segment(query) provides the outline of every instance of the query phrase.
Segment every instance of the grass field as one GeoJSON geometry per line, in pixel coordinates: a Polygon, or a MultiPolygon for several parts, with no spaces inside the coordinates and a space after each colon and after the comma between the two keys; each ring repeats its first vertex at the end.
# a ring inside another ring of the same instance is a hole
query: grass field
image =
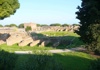
{"type": "Polygon", "coordinates": [[[50,31],[48,32],[43,32],[40,34],[51,36],[71,36],[78,37],[80,36],[75,33],[73,32],[69,32],[63,31],[59,32],[51,31],[53,32],[50,31]]]}
{"type": "Polygon", "coordinates": [[[28,46],[20,47],[16,44],[15,44],[11,46],[7,46],[6,44],[2,44],[1,46],[0,44],[0,49],[10,52],[19,51],[29,51],[42,50],[46,50],[55,49],[51,47],[41,47],[37,46],[31,47],[28,46]]]}
{"type": "MultiPolygon", "coordinates": [[[[55,69],[60,70],[88,70],[91,64],[91,62],[95,61],[96,59],[96,58],[88,54],[80,52],[75,52],[61,53],[53,54],[43,51],[41,52],[34,52],[34,54],[15,54],[2,52],[4,53],[0,52],[0,61],[1,59],[0,63],[4,61],[4,63],[0,64],[0,66],[2,66],[1,68],[3,67],[8,69],[5,69],[6,70],[42,70],[40,69],[46,70],[57,70],[55,69]],[[6,65],[5,63],[6,61],[6,65]],[[13,67],[12,65],[13,63],[13,67]]],[[[3,69],[0,70],[5,70],[3,69]]]]}
{"type": "Polygon", "coordinates": [[[68,52],[70,53],[66,53],[54,54],[54,56],[59,62],[60,60],[60,62],[62,65],[64,69],[65,70],[88,70],[90,66],[92,61],[97,60],[95,58],[87,54],[80,52],[68,52]]]}
{"type": "MultiPolygon", "coordinates": [[[[89,70],[89,68],[91,64],[91,62],[95,61],[97,58],[92,56],[89,54],[81,52],[75,52],[59,53],[55,54],[49,53],[46,51],[45,53],[45,50],[49,50],[54,49],[56,48],[48,47],[37,47],[39,46],[31,47],[27,46],[23,47],[16,46],[18,45],[16,44],[12,46],[8,46],[5,44],[1,45],[0,44],[0,49],[3,50],[4,50],[4,52],[0,51],[0,70],[89,70]],[[33,51],[33,54],[16,54],[12,53],[15,51],[33,51]],[[36,50],[41,50],[41,52],[36,52],[36,50]],[[13,67],[12,65],[13,63],[13,67]],[[5,52],[6,51],[8,52],[5,52]]],[[[79,37],[78,35],[74,33],[58,32],[54,35],[57,36],[66,36],[67,40],[69,36],[70,38],[68,39],[72,39],[74,37],[77,39],[74,39],[74,43],[69,46],[69,48],[75,47],[84,44],[79,40],[78,36],[79,37]],[[66,35],[67,33],[67,37],[66,35]]],[[[38,35],[41,37],[47,34],[50,36],[54,36],[53,34],[56,32],[44,32],[38,35]]],[[[62,45],[61,48],[63,47],[62,45]]]]}

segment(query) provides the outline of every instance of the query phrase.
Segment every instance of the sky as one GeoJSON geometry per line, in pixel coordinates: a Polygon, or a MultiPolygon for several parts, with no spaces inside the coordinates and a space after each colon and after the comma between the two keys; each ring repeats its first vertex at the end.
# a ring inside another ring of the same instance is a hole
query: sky
{"type": "Polygon", "coordinates": [[[47,25],[54,23],[66,24],[64,23],[70,24],[79,23],[79,21],[80,20],[76,19],[77,14],[76,16],[75,12],[78,11],[77,6],[80,5],[81,5],[81,0],[19,0],[20,6],[19,10],[18,8],[15,14],[10,16],[10,17],[3,19],[5,20],[0,20],[0,24],[5,25],[13,24],[13,23],[17,25],[21,24],[22,23],[29,23],[31,22],[39,24],[49,24],[47,25]]]}

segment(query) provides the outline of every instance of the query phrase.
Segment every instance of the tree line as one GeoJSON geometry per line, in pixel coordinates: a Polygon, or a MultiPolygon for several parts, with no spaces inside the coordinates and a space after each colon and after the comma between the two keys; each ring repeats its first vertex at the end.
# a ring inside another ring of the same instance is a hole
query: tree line
{"type": "MultiPolygon", "coordinates": [[[[58,23],[54,23],[49,25],[45,24],[37,24],[38,27],[47,26],[60,26],[65,27],[66,26],[70,26],[70,24],[62,24],[58,23]]],[[[4,25],[4,26],[0,24],[0,27],[13,27],[24,28],[24,23],[18,25],[14,24],[4,25]]],[[[71,24],[74,26],[79,26],[79,24],[71,24]]]]}
{"type": "MultiPolygon", "coordinates": [[[[65,23],[66,24],[54,23],[49,25],[45,24],[37,24],[37,26],[60,26],[65,27],[66,26],[70,26],[70,24],[65,23]]],[[[71,24],[71,25],[75,26],[79,26],[79,24],[71,24]]]]}

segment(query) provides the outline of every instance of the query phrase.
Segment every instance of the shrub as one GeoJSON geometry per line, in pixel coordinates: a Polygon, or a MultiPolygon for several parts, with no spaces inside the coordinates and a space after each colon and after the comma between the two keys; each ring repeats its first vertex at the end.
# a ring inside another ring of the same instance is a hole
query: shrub
{"type": "Polygon", "coordinates": [[[96,61],[92,62],[92,63],[89,70],[100,70],[100,59],[99,59],[96,61]]]}
{"type": "Polygon", "coordinates": [[[24,24],[23,23],[18,26],[20,28],[24,28],[24,24]]]}
{"type": "Polygon", "coordinates": [[[0,70],[14,70],[12,69],[16,66],[15,65],[17,59],[17,55],[9,53],[4,51],[0,51],[0,70]]]}
{"type": "Polygon", "coordinates": [[[28,26],[24,29],[27,31],[29,31],[33,29],[29,26],[28,26]]]}
{"type": "Polygon", "coordinates": [[[63,69],[60,63],[55,60],[52,56],[52,55],[45,53],[43,51],[41,52],[34,52],[34,54],[22,55],[21,58],[23,60],[19,60],[21,61],[20,64],[19,63],[15,69],[16,70],[62,70],[63,69]]]}
{"type": "Polygon", "coordinates": [[[50,24],[50,26],[61,26],[61,24],[59,23],[53,23],[55,24],[50,24]]]}
{"type": "Polygon", "coordinates": [[[90,36],[86,38],[88,38],[88,44],[90,45],[87,46],[88,50],[93,51],[97,54],[99,54],[100,56],[100,24],[94,24],[90,25],[88,29],[90,31],[86,33],[90,36]]]}

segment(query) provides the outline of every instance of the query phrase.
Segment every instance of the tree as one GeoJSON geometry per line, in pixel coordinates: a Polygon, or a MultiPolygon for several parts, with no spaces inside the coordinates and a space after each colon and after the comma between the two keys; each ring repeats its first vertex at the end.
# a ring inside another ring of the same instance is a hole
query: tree
{"type": "Polygon", "coordinates": [[[0,24],[0,27],[2,27],[4,26],[0,24]]]}
{"type": "Polygon", "coordinates": [[[50,24],[50,26],[61,26],[61,24],[59,23],[52,23],[54,24],[50,24]]]}
{"type": "Polygon", "coordinates": [[[67,24],[62,24],[63,27],[68,26],[70,25],[67,24]]]}
{"type": "Polygon", "coordinates": [[[46,24],[41,24],[40,26],[42,27],[43,26],[49,26],[46,24]]]}
{"type": "Polygon", "coordinates": [[[28,26],[24,29],[27,31],[29,31],[33,29],[29,26],[28,26]]]}
{"type": "Polygon", "coordinates": [[[76,18],[80,20],[80,26],[79,31],[77,31],[75,32],[81,36],[80,39],[84,41],[82,42],[84,42],[88,45],[86,47],[88,50],[98,52],[100,55],[100,0],[82,0],[82,2],[81,6],[78,6],[79,11],[76,12],[77,16],[78,17],[76,18]]]}
{"type": "Polygon", "coordinates": [[[42,25],[38,24],[37,24],[38,27],[42,25]]]}
{"type": "Polygon", "coordinates": [[[20,6],[18,0],[0,0],[0,18],[1,20],[7,17],[9,17],[9,16],[14,14],[19,7],[20,6]]]}
{"type": "Polygon", "coordinates": [[[10,27],[17,27],[17,25],[15,24],[10,24],[10,27]]]}
{"type": "Polygon", "coordinates": [[[18,26],[20,28],[24,28],[24,24],[23,23],[18,26]]]}

